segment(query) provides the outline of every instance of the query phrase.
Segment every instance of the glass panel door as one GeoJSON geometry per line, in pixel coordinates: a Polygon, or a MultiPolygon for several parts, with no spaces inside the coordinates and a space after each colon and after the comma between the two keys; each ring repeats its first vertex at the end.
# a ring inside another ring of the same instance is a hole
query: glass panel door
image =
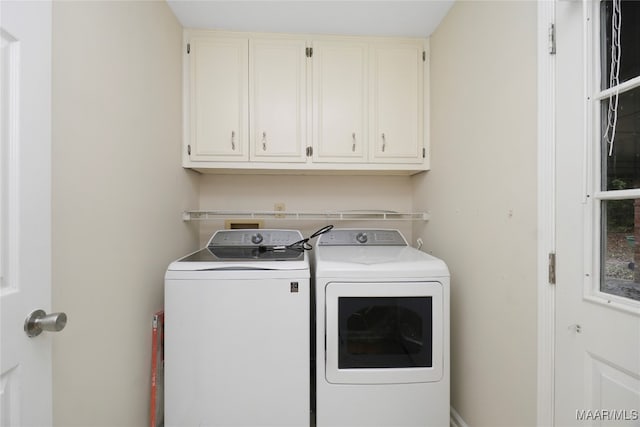
{"type": "Polygon", "coordinates": [[[599,50],[599,59],[596,53],[596,68],[601,79],[596,79],[594,86],[599,83],[600,89],[596,89],[593,98],[599,102],[595,107],[599,114],[595,113],[596,145],[600,161],[595,163],[595,187],[600,189],[595,194],[595,223],[600,229],[594,239],[600,239],[600,244],[595,244],[596,259],[600,266],[600,279],[599,290],[609,302],[610,296],[625,298],[618,303],[634,306],[640,301],[640,2],[613,0],[604,0],[599,3],[599,31],[595,32],[599,50]]]}

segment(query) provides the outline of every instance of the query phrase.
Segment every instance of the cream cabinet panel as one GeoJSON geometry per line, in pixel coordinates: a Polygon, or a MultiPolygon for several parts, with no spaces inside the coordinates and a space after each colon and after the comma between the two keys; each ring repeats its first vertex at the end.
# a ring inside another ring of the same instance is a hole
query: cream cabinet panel
{"type": "Polygon", "coordinates": [[[190,118],[188,156],[190,161],[221,161],[230,162],[245,161],[249,160],[248,136],[248,38],[228,37],[213,37],[206,35],[193,35],[189,41],[189,70],[190,118]]]}
{"type": "Polygon", "coordinates": [[[367,104],[368,82],[368,44],[364,42],[334,41],[318,41],[313,43],[313,162],[361,163],[367,161],[368,149],[368,111],[367,104]]]}
{"type": "Polygon", "coordinates": [[[371,137],[373,153],[371,160],[378,163],[423,163],[424,132],[423,127],[424,79],[423,46],[418,43],[379,43],[372,46],[371,52],[372,58],[371,97],[372,119],[372,133],[371,137]]]}
{"type": "Polygon", "coordinates": [[[424,129],[428,119],[428,69],[424,61],[428,40],[373,37],[302,35],[229,32],[205,30],[185,30],[184,79],[184,143],[183,166],[207,173],[302,173],[411,174],[429,169],[428,152],[428,132],[424,129]]]}
{"type": "Polygon", "coordinates": [[[250,40],[249,72],[250,92],[249,101],[251,118],[250,125],[250,160],[257,162],[306,162],[306,44],[304,40],[298,39],[274,38],[276,39],[254,39],[250,40]]]}

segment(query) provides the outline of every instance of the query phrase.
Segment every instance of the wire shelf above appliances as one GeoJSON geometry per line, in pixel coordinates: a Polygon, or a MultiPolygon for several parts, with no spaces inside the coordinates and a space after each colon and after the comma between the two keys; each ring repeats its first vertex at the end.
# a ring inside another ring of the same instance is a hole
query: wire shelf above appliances
{"type": "Polygon", "coordinates": [[[352,220],[403,221],[429,221],[429,214],[426,212],[401,212],[381,210],[360,210],[338,211],[253,211],[231,210],[192,210],[183,212],[182,217],[184,221],[201,221],[233,218],[244,219],[262,219],[285,220],[321,220],[344,221],[352,220]]]}

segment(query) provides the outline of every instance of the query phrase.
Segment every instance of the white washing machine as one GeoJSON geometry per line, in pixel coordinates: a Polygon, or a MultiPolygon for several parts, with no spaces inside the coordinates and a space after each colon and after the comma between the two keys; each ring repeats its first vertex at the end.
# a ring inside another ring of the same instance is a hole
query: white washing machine
{"type": "Polygon", "coordinates": [[[411,247],[398,230],[357,230],[335,229],[319,237],[315,252],[316,358],[315,410],[317,427],[367,427],[450,426],[449,307],[449,270],[443,261],[411,247]]]}
{"type": "Polygon", "coordinates": [[[298,230],[224,230],[215,233],[205,248],[170,264],[165,277],[165,425],[176,427],[196,426],[293,427],[308,426],[310,422],[310,276],[308,257],[301,244],[302,236],[298,230]]]}

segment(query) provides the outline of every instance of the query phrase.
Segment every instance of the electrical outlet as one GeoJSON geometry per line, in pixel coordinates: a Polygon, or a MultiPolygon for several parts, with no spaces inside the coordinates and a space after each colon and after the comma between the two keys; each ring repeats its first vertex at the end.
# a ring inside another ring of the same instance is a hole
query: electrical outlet
{"type": "MultiPolygon", "coordinates": [[[[274,206],[274,211],[279,212],[283,212],[286,210],[285,203],[275,203],[274,206]]],[[[278,218],[283,218],[286,216],[283,214],[276,214],[275,217],[278,218]]]]}

